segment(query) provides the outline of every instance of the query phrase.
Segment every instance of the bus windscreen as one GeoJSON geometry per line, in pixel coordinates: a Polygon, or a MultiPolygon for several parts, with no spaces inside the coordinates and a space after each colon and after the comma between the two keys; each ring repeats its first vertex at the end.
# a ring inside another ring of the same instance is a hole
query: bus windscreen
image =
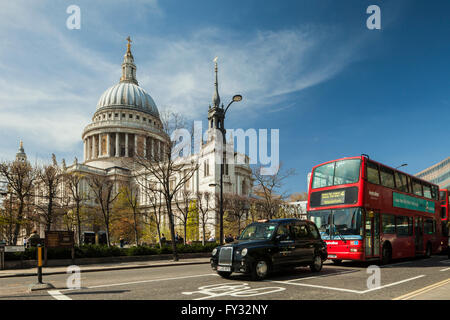
{"type": "Polygon", "coordinates": [[[313,173],[312,187],[313,189],[326,187],[346,184],[355,183],[359,181],[360,169],[361,163],[361,159],[347,159],[349,160],[334,161],[336,162],[329,163],[316,168],[313,173]]]}

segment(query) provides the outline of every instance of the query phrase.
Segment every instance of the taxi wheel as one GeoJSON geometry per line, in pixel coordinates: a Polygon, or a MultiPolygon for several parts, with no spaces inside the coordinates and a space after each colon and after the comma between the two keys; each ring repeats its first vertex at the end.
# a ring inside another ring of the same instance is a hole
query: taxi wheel
{"type": "Polygon", "coordinates": [[[221,278],[229,279],[232,273],[233,272],[218,271],[217,274],[218,272],[219,276],[223,277],[221,278]]]}
{"type": "Polygon", "coordinates": [[[254,264],[252,269],[251,276],[252,280],[255,280],[259,281],[265,279],[268,275],[270,271],[270,266],[269,262],[265,259],[258,259],[254,264]]]}
{"type": "Polygon", "coordinates": [[[311,271],[316,272],[317,272],[321,271],[323,264],[323,263],[322,259],[320,255],[316,255],[314,258],[313,262],[310,266],[311,271]]]}

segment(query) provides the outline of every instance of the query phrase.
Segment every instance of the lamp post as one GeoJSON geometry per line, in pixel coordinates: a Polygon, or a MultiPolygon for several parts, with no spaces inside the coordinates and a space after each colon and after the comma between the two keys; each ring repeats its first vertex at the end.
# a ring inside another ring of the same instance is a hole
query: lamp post
{"type": "MultiPolygon", "coordinates": [[[[242,95],[234,95],[231,102],[226,107],[223,112],[223,119],[222,124],[219,129],[222,135],[222,162],[220,168],[220,185],[219,183],[220,188],[219,209],[219,222],[220,236],[219,241],[220,245],[223,244],[224,236],[223,219],[224,215],[223,204],[223,182],[224,166],[226,161],[225,157],[226,147],[226,140],[225,136],[226,132],[224,125],[225,115],[227,111],[232,103],[242,101],[242,95]]],[[[210,184],[210,186],[218,186],[215,184],[210,184]]]]}
{"type": "Polygon", "coordinates": [[[406,163],[404,163],[399,166],[394,169],[396,169],[409,165],[406,163]]]}

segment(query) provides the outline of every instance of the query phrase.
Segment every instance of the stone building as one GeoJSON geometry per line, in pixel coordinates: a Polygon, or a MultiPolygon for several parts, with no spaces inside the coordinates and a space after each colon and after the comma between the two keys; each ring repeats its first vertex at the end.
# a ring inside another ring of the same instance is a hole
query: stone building
{"type": "MultiPolygon", "coordinates": [[[[119,83],[109,88],[101,95],[92,118],[92,122],[85,127],[82,133],[82,137],[84,145],[84,160],[80,164],[76,158],[74,163],[66,168],[67,172],[77,172],[87,177],[80,182],[82,191],[88,194],[92,194],[87,181],[89,176],[96,175],[107,177],[117,182],[125,182],[143,178],[151,180],[151,177],[143,177],[139,169],[133,169],[133,164],[137,158],[143,159],[162,159],[169,138],[163,129],[163,124],[156,104],[152,97],[139,85],[136,75],[137,70],[131,50],[129,38],[122,65],[122,73],[119,83]]],[[[220,166],[217,162],[217,148],[221,141],[221,135],[217,134],[223,125],[223,109],[218,92],[217,67],[216,61],[214,91],[212,105],[208,110],[208,137],[206,141],[201,140],[198,152],[178,160],[188,166],[194,166],[198,168],[183,188],[191,191],[192,197],[198,192],[208,192],[213,195],[219,193],[220,171],[220,166]]],[[[227,154],[232,156],[234,160],[224,166],[224,193],[236,194],[248,196],[252,186],[251,170],[249,164],[249,157],[234,151],[233,139],[226,143],[227,154]]],[[[139,188],[138,197],[141,210],[151,210],[148,196],[142,189],[143,184],[136,183],[139,188]]],[[[209,234],[215,237],[215,228],[217,217],[214,200],[210,214],[209,234]]],[[[93,225],[84,227],[84,231],[97,231],[93,225]]],[[[91,198],[86,204],[94,209],[96,205],[91,198]]]]}

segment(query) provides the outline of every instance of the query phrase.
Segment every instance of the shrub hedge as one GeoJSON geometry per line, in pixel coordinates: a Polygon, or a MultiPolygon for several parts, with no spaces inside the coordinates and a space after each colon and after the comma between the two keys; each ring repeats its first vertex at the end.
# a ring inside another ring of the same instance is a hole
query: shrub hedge
{"type": "MultiPolygon", "coordinates": [[[[170,254],[172,253],[172,249],[171,244],[165,244],[162,248],[150,246],[136,246],[128,248],[110,247],[98,245],[84,245],[79,247],[75,247],[75,258],[113,257],[122,256],[138,256],[147,255],[170,254]]],[[[218,245],[215,243],[208,243],[204,245],[198,244],[185,245],[181,244],[177,244],[177,253],[191,253],[210,252],[218,245]]],[[[36,259],[37,251],[36,247],[28,248],[22,253],[5,253],[5,261],[22,260],[31,260],[36,259]]],[[[49,248],[47,252],[47,259],[71,259],[71,250],[64,248],[49,248]]]]}

